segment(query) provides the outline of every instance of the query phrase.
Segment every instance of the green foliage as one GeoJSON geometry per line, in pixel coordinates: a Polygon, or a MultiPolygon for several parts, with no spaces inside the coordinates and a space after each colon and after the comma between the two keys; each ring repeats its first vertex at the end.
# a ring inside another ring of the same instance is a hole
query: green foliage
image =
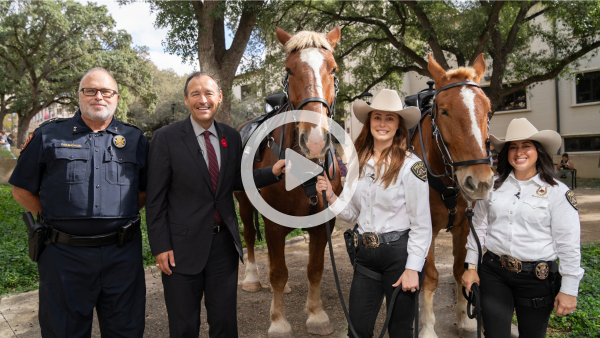
{"type": "Polygon", "coordinates": [[[573,314],[566,316],[557,316],[551,315],[549,323],[549,328],[559,334],[550,334],[551,337],[557,336],[574,337],[598,337],[598,332],[600,332],[600,271],[598,268],[600,265],[600,243],[583,244],[581,248],[582,260],[582,267],[586,272],[580,284],[579,293],[577,299],[577,308],[573,314]]]}
{"type": "Polygon", "coordinates": [[[10,2],[5,8],[6,14],[0,17],[0,64],[4,70],[0,85],[0,93],[8,95],[11,101],[7,111],[19,114],[19,131],[18,146],[22,145],[31,118],[41,110],[54,103],[59,103],[75,109],[78,104],[78,85],[83,74],[90,68],[101,66],[112,72],[124,97],[119,104],[117,114],[124,118],[131,93],[139,96],[151,111],[157,96],[151,89],[151,75],[148,68],[148,54],[145,48],[131,47],[131,37],[124,31],[114,29],[115,23],[105,7],[90,3],[86,5],[71,1],[32,1],[22,0],[10,2]]]}

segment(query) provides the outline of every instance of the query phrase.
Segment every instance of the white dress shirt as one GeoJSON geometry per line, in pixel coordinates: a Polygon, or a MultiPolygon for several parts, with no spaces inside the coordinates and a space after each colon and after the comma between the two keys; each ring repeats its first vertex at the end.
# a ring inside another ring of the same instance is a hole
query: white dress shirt
{"type": "MultiPolygon", "coordinates": [[[[395,231],[402,231],[410,229],[407,251],[408,257],[405,268],[417,271],[422,270],[432,239],[432,227],[429,204],[429,187],[427,182],[420,179],[411,171],[411,167],[421,160],[416,156],[408,153],[396,181],[384,189],[380,179],[374,180],[375,171],[373,158],[369,160],[364,167],[364,175],[352,184],[357,188],[350,201],[344,201],[342,194],[329,208],[332,212],[337,213],[337,217],[349,223],[359,222],[358,230],[361,233],[368,232],[385,233],[395,231]]],[[[383,173],[386,168],[381,168],[383,173]]]]}
{"type": "MultiPolygon", "coordinates": [[[[482,247],[498,255],[509,255],[523,261],[553,261],[558,257],[560,261],[559,270],[562,276],[562,286],[560,291],[568,295],[577,296],[579,283],[585,271],[580,267],[580,224],[578,211],[572,206],[566,196],[570,188],[557,180],[558,186],[551,186],[541,180],[538,174],[527,181],[518,181],[512,172],[501,187],[496,190],[492,190],[485,200],[477,202],[474,211],[473,223],[482,247]]],[[[472,233],[468,236],[466,262],[476,264],[478,259],[477,246],[472,233]]]]}
{"type": "MultiPolygon", "coordinates": [[[[206,149],[205,138],[203,134],[206,130],[199,124],[190,116],[191,123],[195,134],[197,139],[204,158],[208,168],[209,166],[209,162],[208,155],[206,149]]],[[[218,138],[214,120],[208,130],[210,132],[209,139],[214,148],[217,159],[219,169],[220,168],[221,160],[220,147],[219,138],[218,138]]]]}

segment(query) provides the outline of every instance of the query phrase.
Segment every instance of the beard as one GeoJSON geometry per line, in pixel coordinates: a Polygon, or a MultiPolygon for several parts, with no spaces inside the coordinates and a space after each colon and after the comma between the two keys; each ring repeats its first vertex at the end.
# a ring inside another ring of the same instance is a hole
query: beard
{"type": "Polygon", "coordinates": [[[101,108],[97,107],[93,107],[92,104],[100,103],[96,101],[92,101],[84,105],[80,104],[80,109],[83,116],[87,119],[93,121],[100,122],[105,121],[112,117],[116,109],[117,104],[111,104],[104,102],[105,106],[101,108]]]}

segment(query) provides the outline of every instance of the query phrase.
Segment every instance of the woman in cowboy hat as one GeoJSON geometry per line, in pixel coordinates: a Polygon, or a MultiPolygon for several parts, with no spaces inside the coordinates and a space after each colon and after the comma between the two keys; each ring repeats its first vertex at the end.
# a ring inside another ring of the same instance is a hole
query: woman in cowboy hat
{"type": "Polygon", "coordinates": [[[432,237],[427,178],[423,163],[407,149],[408,139],[408,128],[415,126],[420,118],[420,111],[415,107],[403,108],[403,102],[396,91],[384,89],[374,99],[371,106],[360,100],[353,103],[354,116],[364,125],[355,143],[359,164],[359,178],[349,184],[356,184],[356,190],[351,200],[345,201],[334,194],[330,182],[324,177],[320,177],[316,187],[320,195],[325,191],[330,208],[341,219],[350,223],[357,222],[356,241],[357,245],[356,264],[360,266],[354,273],[350,294],[349,307],[351,322],[359,337],[372,337],[376,318],[385,295],[389,305],[395,288],[402,284],[402,290],[397,297],[388,329],[390,337],[411,337],[414,316],[415,292],[419,287],[419,273],[423,267],[432,237]],[[382,280],[376,280],[360,272],[362,267],[382,276],[382,280]]]}
{"type": "Polygon", "coordinates": [[[585,271],[580,267],[580,225],[576,201],[573,192],[557,179],[550,154],[556,153],[561,144],[560,134],[550,130],[539,131],[525,118],[512,120],[507,130],[505,142],[490,134],[491,144],[500,152],[498,158],[498,175],[495,179],[494,187],[487,199],[476,204],[473,221],[480,244],[488,248],[480,267],[481,271],[477,271],[478,251],[473,233],[468,237],[466,262],[467,268],[463,276],[463,284],[470,292],[472,283],[480,284],[482,315],[486,338],[510,337],[512,316],[515,309],[518,321],[519,336],[531,338],[546,337],[546,330],[551,310],[556,308],[556,315],[567,315],[575,310],[579,283],[585,271]],[[560,258],[560,267],[555,261],[560,258]]]}

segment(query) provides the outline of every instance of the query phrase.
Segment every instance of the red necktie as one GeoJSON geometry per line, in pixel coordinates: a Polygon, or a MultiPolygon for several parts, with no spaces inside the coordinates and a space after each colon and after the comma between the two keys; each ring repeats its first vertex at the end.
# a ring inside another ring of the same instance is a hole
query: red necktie
{"type": "MultiPolygon", "coordinates": [[[[203,133],[204,136],[209,165],[209,169],[213,190],[216,194],[216,189],[218,180],[219,172],[219,167],[216,155],[215,150],[209,138],[210,134],[209,130],[203,133]]],[[[218,211],[219,210],[215,210],[214,222],[218,223],[222,221],[222,219],[218,211]]]]}

